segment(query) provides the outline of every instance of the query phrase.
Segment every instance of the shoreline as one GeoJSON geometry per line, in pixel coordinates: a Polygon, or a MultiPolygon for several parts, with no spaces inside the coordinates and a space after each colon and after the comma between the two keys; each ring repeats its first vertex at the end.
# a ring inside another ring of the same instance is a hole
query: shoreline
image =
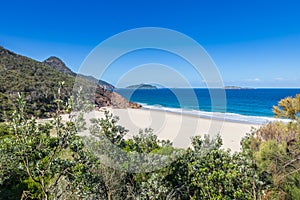
{"type": "Polygon", "coordinates": [[[162,110],[140,109],[133,109],[129,108],[125,109],[103,108],[90,114],[94,117],[100,118],[104,116],[104,110],[108,110],[114,115],[119,117],[119,122],[117,123],[129,131],[125,138],[130,138],[138,133],[142,129],[150,128],[154,130],[153,133],[158,136],[159,139],[168,140],[172,142],[174,147],[181,148],[188,148],[191,144],[191,137],[198,135],[203,136],[207,134],[214,138],[218,133],[221,137],[223,142],[222,148],[226,149],[230,148],[232,152],[240,150],[240,143],[243,137],[253,129],[251,128],[258,128],[262,125],[239,122],[234,122],[198,117],[200,116],[195,116],[184,113],[176,113],[162,110]]]}
{"type": "Polygon", "coordinates": [[[262,116],[246,115],[234,113],[224,112],[226,113],[216,112],[212,112],[206,111],[196,110],[181,108],[177,108],[158,106],[139,103],[139,104],[143,105],[141,109],[146,110],[151,110],[167,112],[186,115],[193,116],[206,119],[217,120],[229,122],[240,123],[254,125],[262,125],[266,124],[270,122],[280,121],[285,122],[285,123],[291,121],[287,119],[281,119],[273,117],[266,116],[262,116]]]}
{"type": "MultiPolygon", "coordinates": [[[[224,115],[224,117],[223,118],[219,117],[217,118],[216,116],[215,118],[213,117],[201,115],[201,116],[199,115],[186,112],[176,112],[168,110],[147,108],[142,107],[141,110],[151,110],[159,112],[166,112],[179,115],[184,115],[192,117],[204,119],[211,120],[220,121],[236,123],[246,124],[253,125],[262,125],[265,123],[256,123],[247,121],[243,121],[228,119],[225,118],[226,113],[222,113],[219,115],[224,115]]],[[[211,112],[213,116],[213,114],[215,112],[211,112]]],[[[184,110],[186,109],[181,109],[184,110]]],[[[185,110],[188,111],[190,110],[185,110]]],[[[252,116],[255,117],[257,116],[252,116]]],[[[202,112],[201,110],[200,112],[202,112]]]]}

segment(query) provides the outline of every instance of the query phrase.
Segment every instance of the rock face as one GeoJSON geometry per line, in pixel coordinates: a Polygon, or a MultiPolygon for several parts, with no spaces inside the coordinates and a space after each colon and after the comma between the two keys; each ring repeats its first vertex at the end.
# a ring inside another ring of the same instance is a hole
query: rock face
{"type": "Polygon", "coordinates": [[[99,107],[104,107],[123,108],[135,108],[137,109],[142,107],[141,105],[136,103],[132,102],[129,101],[120,95],[115,92],[109,91],[105,89],[100,86],[98,86],[95,93],[95,104],[99,107]]]}
{"type": "Polygon", "coordinates": [[[101,80],[100,81],[99,79],[98,84],[102,86],[102,88],[106,89],[107,90],[112,91],[116,88],[114,86],[110,84],[105,81],[101,80]]]}
{"type": "Polygon", "coordinates": [[[50,57],[44,61],[42,62],[44,63],[63,73],[66,74],[73,75],[73,76],[77,74],[73,72],[65,65],[65,64],[62,60],[54,56],[52,56],[50,57]]]}

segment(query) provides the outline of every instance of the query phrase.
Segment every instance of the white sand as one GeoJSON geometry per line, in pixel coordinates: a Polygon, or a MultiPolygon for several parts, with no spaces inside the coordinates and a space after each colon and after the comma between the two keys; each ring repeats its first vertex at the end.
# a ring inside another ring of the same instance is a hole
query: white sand
{"type": "MultiPolygon", "coordinates": [[[[128,137],[138,133],[140,129],[150,128],[154,129],[154,133],[158,136],[159,139],[168,139],[173,142],[174,146],[184,148],[190,146],[191,136],[208,134],[214,136],[219,133],[223,140],[223,148],[229,148],[233,151],[238,151],[240,148],[240,140],[251,130],[251,126],[258,129],[259,125],[241,123],[224,121],[201,118],[195,116],[173,113],[165,111],[138,109],[114,109],[108,108],[109,111],[120,118],[119,124],[129,130],[128,137]]],[[[89,114],[88,118],[103,117],[103,111],[95,111],[89,114]]]]}

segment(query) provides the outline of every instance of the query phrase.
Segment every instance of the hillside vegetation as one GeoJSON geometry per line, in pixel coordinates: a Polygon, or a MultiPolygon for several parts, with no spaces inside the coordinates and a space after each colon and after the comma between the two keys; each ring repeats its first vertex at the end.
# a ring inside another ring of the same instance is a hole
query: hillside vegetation
{"type": "MultiPolygon", "coordinates": [[[[10,117],[13,107],[13,103],[11,100],[16,98],[17,93],[19,92],[23,93],[28,104],[28,108],[27,112],[38,117],[47,117],[49,113],[53,112],[56,108],[55,105],[51,104],[55,98],[55,93],[58,88],[58,83],[64,81],[64,87],[61,95],[64,100],[70,96],[73,89],[75,79],[77,74],[73,72],[59,59],[55,57],[51,57],[43,62],[36,61],[27,57],[16,54],[2,47],[0,47],[0,97],[0,121],[4,121],[5,115],[10,117]]],[[[78,75],[78,79],[88,92],[91,95],[93,91],[96,91],[97,100],[95,101],[96,105],[100,107],[104,105],[107,106],[120,105],[127,106],[140,107],[136,104],[130,104],[128,101],[112,91],[114,87],[104,81],[99,81],[92,77],[82,75],[78,75]],[[117,101],[119,102],[112,102],[111,96],[118,96],[117,101]]]]}

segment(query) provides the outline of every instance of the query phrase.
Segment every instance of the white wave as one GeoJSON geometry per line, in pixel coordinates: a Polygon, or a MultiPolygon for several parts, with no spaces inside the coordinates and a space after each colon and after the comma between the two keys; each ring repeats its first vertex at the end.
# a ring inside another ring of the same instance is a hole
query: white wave
{"type": "Polygon", "coordinates": [[[271,117],[255,116],[250,116],[233,113],[232,113],[210,112],[197,110],[191,110],[179,108],[176,108],[164,107],[160,105],[156,105],[140,104],[142,105],[144,109],[149,109],[153,110],[170,112],[175,113],[188,115],[217,120],[222,120],[235,122],[239,122],[253,124],[259,124],[257,125],[265,124],[270,122],[279,121],[288,122],[291,120],[287,119],[279,119],[271,117]]]}

